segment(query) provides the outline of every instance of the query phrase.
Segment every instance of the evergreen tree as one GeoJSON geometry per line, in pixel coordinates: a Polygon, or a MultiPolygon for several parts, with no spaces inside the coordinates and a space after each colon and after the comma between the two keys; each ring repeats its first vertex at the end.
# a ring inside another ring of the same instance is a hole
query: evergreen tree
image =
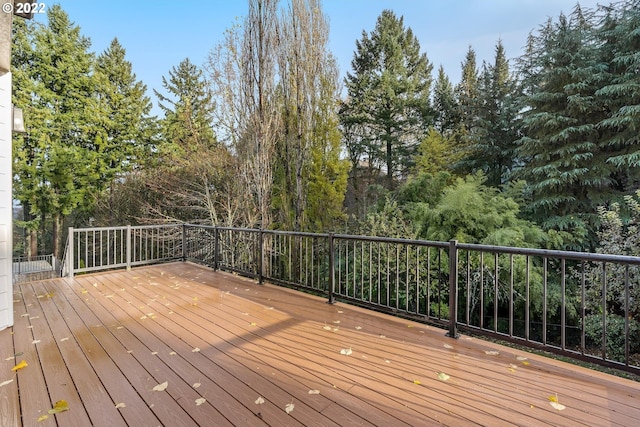
{"type": "Polygon", "coordinates": [[[444,69],[441,65],[438,71],[438,75],[434,86],[433,101],[433,105],[435,117],[434,126],[442,135],[451,135],[456,129],[459,123],[458,109],[456,103],[454,88],[448,77],[445,73],[444,69]]]}
{"type": "Polygon", "coordinates": [[[610,166],[605,163],[599,143],[600,134],[597,125],[602,120],[604,112],[594,95],[596,88],[597,63],[594,50],[595,43],[589,19],[578,6],[569,19],[562,14],[556,24],[550,21],[538,34],[530,39],[528,50],[522,59],[524,99],[523,105],[524,109],[522,123],[524,135],[518,142],[518,155],[524,159],[520,175],[528,181],[532,199],[530,207],[534,216],[545,228],[572,232],[584,235],[585,227],[594,224],[595,206],[603,204],[610,195],[612,180],[610,166]]]}
{"type": "Polygon", "coordinates": [[[599,40],[599,62],[606,66],[599,67],[598,79],[601,84],[595,95],[608,112],[608,116],[597,124],[602,134],[601,147],[607,154],[607,162],[615,168],[613,177],[615,181],[614,188],[618,191],[628,194],[640,186],[640,113],[640,0],[627,0],[608,7],[601,7],[604,11],[597,35],[599,40]]]}
{"type": "Polygon", "coordinates": [[[179,154],[215,147],[216,141],[212,126],[213,101],[211,92],[205,80],[202,70],[186,58],[176,67],[172,67],[168,78],[163,75],[162,82],[163,87],[167,93],[163,94],[156,90],[154,92],[159,101],[159,107],[164,113],[164,117],[161,121],[162,133],[165,142],[170,143],[164,147],[175,151],[179,154]]]}
{"type": "Polygon", "coordinates": [[[518,113],[516,80],[511,75],[502,42],[500,40],[496,47],[495,60],[492,65],[483,64],[483,69],[479,78],[476,117],[474,130],[469,136],[468,154],[461,162],[467,170],[473,172],[482,171],[487,178],[486,184],[497,188],[507,181],[515,164],[515,142],[518,138],[518,127],[517,123],[518,113]]]}
{"type": "Polygon", "coordinates": [[[109,187],[108,204],[108,211],[112,213],[115,208],[113,197],[113,185],[116,178],[135,168],[139,168],[141,164],[150,153],[154,129],[155,119],[150,117],[151,101],[146,95],[146,87],[142,82],[137,81],[130,62],[125,59],[126,51],[115,38],[107,50],[97,57],[94,78],[96,84],[93,110],[96,114],[93,122],[94,142],[101,166],[99,172],[101,177],[100,190],[109,187]]]}
{"type": "Polygon", "coordinates": [[[94,91],[91,75],[94,58],[89,52],[90,40],[80,34],[80,28],[73,23],[58,4],[47,9],[48,25],[35,24],[28,35],[15,32],[16,42],[20,45],[19,52],[12,60],[17,73],[14,102],[24,110],[28,134],[17,138],[15,169],[17,180],[15,197],[31,212],[31,218],[41,218],[40,225],[44,228],[50,219],[52,226],[52,242],[49,248],[57,257],[59,250],[60,227],[64,218],[77,208],[89,209],[94,199],[93,195],[100,179],[96,160],[97,156],[88,124],[93,120],[89,103],[94,91]]]}
{"type": "Polygon", "coordinates": [[[362,160],[378,167],[384,167],[387,188],[392,189],[397,179],[406,177],[413,163],[413,157],[419,144],[433,120],[429,99],[432,67],[424,53],[420,53],[420,45],[412,30],[404,27],[403,18],[398,18],[392,11],[384,10],[378,19],[374,30],[369,34],[363,32],[362,39],[356,42],[356,49],[352,63],[353,73],[348,73],[345,80],[349,97],[341,109],[341,120],[344,126],[353,130],[359,130],[361,134],[347,140],[347,150],[358,152],[357,156],[351,155],[355,167],[362,160]]]}
{"type": "MultiPolygon", "coordinates": [[[[465,58],[461,65],[461,80],[455,87],[454,91],[457,109],[456,112],[457,124],[457,128],[455,132],[455,151],[458,159],[468,159],[471,155],[471,151],[470,147],[476,134],[476,130],[479,106],[479,78],[475,51],[470,45],[465,58]]],[[[464,173],[468,173],[467,165],[456,162],[453,166],[458,171],[464,173]]]]}

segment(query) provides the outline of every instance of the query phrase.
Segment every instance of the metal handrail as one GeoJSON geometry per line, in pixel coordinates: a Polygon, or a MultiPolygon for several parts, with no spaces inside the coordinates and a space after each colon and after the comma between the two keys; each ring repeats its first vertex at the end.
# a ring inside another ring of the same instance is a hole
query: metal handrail
{"type": "Polygon", "coordinates": [[[325,295],[330,303],[339,300],[446,327],[448,336],[457,337],[458,328],[640,373],[640,367],[630,357],[640,346],[632,336],[636,324],[630,313],[631,292],[638,284],[640,257],[462,243],[328,233],[317,233],[181,224],[162,225],[70,229],[68,246],[63,259],[71,274],[178,260],[195,262],[257,279],[325,295]],[[625,300],[622,316],[610,318],[608,297],[613,288],[622,293],[616,297],[625,300]],[[613,321],[623,322],[615,331],[613,321]],[[610,347],[619,342],[623,350],[610,347]],[[600,339],[592,333],[600,328],[600,339]],[[601,348],[593,354],[593,346],[601,348]]]}

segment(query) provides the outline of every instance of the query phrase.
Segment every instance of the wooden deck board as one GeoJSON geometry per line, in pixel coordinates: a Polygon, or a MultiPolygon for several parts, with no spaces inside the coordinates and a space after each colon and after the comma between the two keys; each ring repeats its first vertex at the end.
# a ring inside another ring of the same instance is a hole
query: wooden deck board
{"type": "Polygon", "coordinates": [[[210,270],[186,262],[158,266],[15,285],[15,327],[0,332],[2,354],[0,382],[15,379],[0,388],[0,426],[60,425],[151,426],[228,425],[249,426],[424,425],[621,426],[640,425],[640,384],[470,337],[453,340],[445,337],[443,330],[342,304],[328,305],[324,299],[210,270]],[[58,399],[68,400],[70,410],[37,422],[58,399]],[[549,396],[557,396],[566,409],[558,412],[549,405],[549,396]],[[24,358],[30,365],[15,374],[10,368],[24,358]],[[166,391],[152,391],[154,386],[167,380],[166,391]],[[437,378],[441,371],[451,376],[445,382],[437,378]],[[285,413],[286,404],[295,404],[292,413],[285,413]],[[341,354],[341,349],[351,349],[351,355],[341,354]],[[259,396],[265,401],[260,405],[254,403],[259,396]]]}

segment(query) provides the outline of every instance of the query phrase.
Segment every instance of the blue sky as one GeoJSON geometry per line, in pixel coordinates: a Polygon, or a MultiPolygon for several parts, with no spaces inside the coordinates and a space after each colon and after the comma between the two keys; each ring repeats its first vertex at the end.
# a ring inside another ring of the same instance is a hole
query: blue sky
{"type": "MultiPolygon", "coordinates": [[[[434,74],[441,63],[454,84],[459,80],[461,63],[470,45],[476,50],[479,65],[483,60],[492,61],[497,40],[502,39],[509,59],[520,55],[528,33],[545,23],[548,18],[557,18],[560,12],[569,13],[576,6],[577,0],[324,0],[323,8],[330,20],[330,49],[337,59],[342,77],[349,71],[356,40],[360,39],[363,30],[369,32],[374,29],[377,18],[384,9],[390,9],[404,18],[405,26],[410,27],[419,39],[422,49],[434,65],[434,74]]],[[[221,41],[224,31],[245,15],[247,8],[247,0],[115,0],[99,1],[77,0],[61,0],[57,2],[67,12],[71,20],[81,27],[82,34],[92,40],[92,51],[99,53],[106,49],[113,38],[117,37],[127,52],[127,58],[133,65],[134,73],[148,86],[148,94],[156,104],[152,89],[162,91],[161,77],[187,57],[195,64],[202,65],[211,49],[221,41]]],[[[598,0],[582,0],[579,5],[591,8],[597,6],[598,0]]],[[[45,22],[45,16],[37,16],[35,20],[45,22]]],[[[55,4],[44,0],[47,6],[55,4]]]]}

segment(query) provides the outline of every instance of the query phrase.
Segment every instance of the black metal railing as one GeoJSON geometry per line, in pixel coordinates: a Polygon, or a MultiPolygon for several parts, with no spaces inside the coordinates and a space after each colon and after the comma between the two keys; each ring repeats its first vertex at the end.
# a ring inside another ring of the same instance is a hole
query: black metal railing
{"type": "Polygon", "coordinates": [[[635,372],[640,372],[640,257],[636,257],[469,244],[360,236],[176,224],[159,226],[71,229],[65,259],[70,274],[177,260],[186,260],[250,277],[327,296],[329,302],[339,300],[446,327],[453,338],[461,329],[635,372]]]}

